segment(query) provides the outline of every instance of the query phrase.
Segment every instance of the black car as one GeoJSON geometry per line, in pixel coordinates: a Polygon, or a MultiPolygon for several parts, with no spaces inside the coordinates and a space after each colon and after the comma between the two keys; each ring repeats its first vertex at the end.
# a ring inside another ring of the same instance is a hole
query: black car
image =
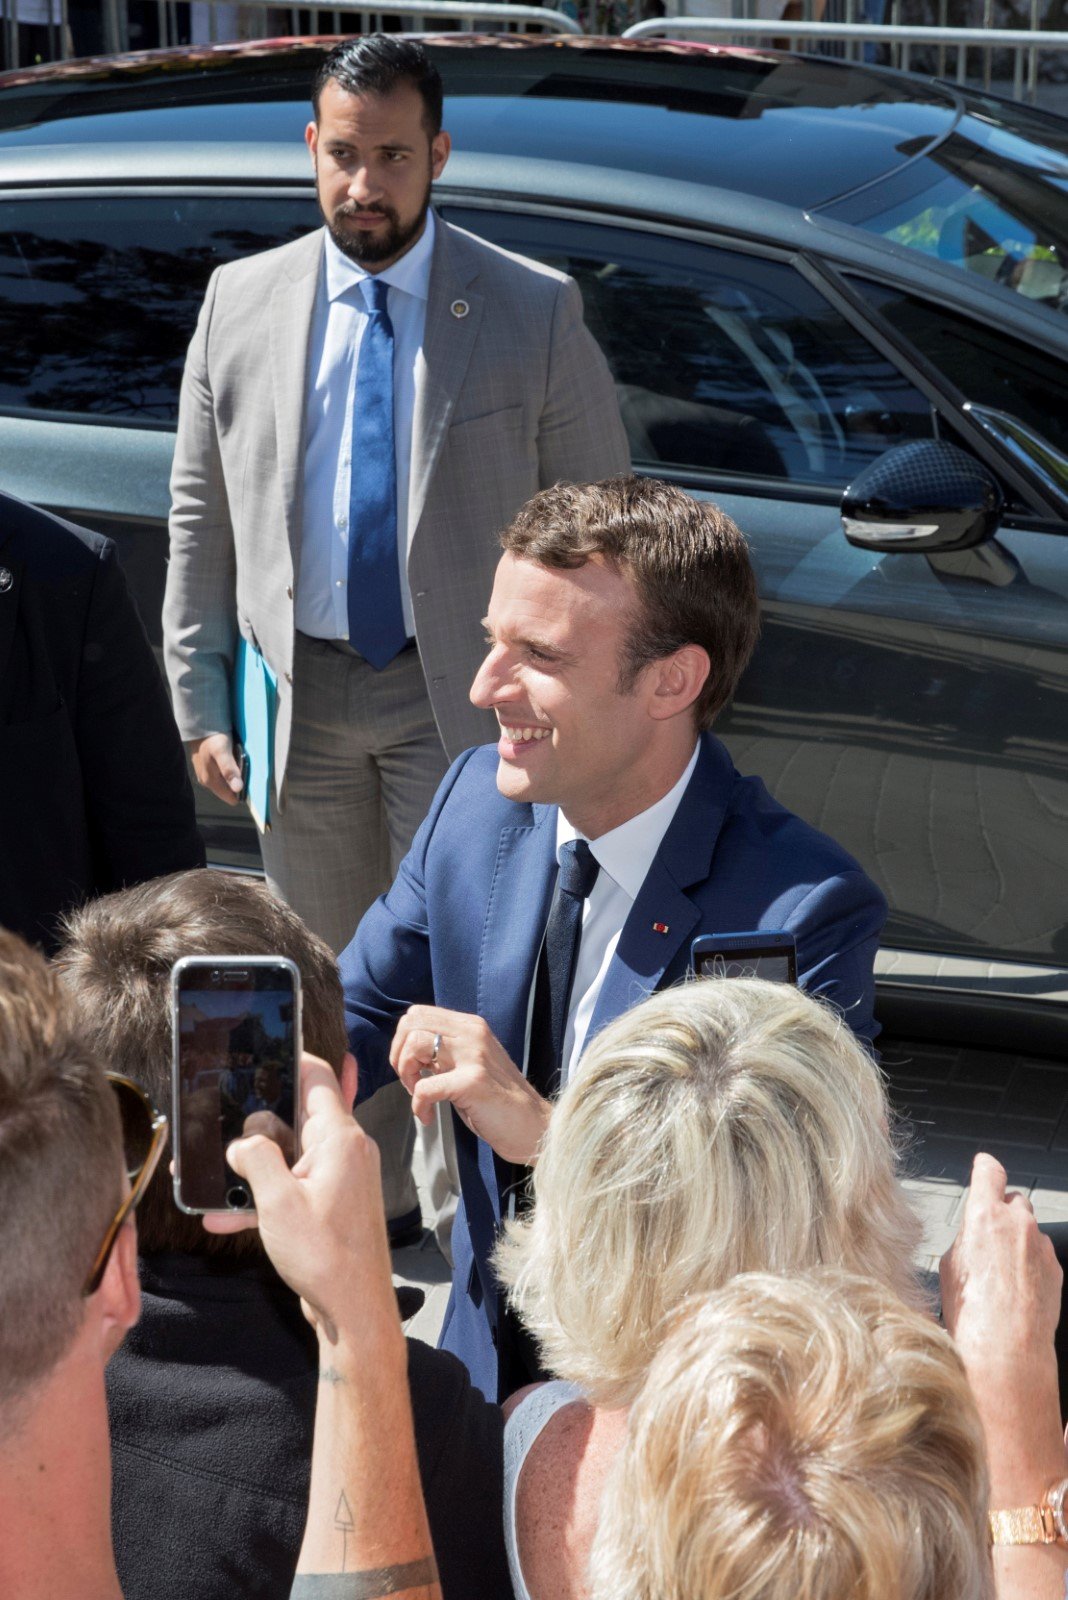
{"type": "MultiPolygon", "coordinates": [[[[454,153],[435,194],[448,220],[572,273],[615,376],[636,466],[720,502],[749,534],[764,604],[764,640],[721,731],[741,769],[760,772],[780,799],[851,849],[891,901],[880,1001],[889,1032],[964,1049],[931,1069],[960,1083],[969,1111],[996,1120],[1008,1067],[988,1049],[1047,1058],[1064,1051],[1068,962],[1068,122],[929,79],[819,58],[681,44],[455,35],[430,42],[445,81],[454,153]],[[839,508],[849,485],[848,540],[839,508]]],[[[0,485],[116,536],[157,644],[166,547],[167,481],[183,356],[208,274],[219,262],[293,238],[319,224],[303,137],[310,79],[327,41],[281,41],[66,64],[0,78],[0,485]]],[[[213,860],[254,866],[256,838],[245,820],[206,799],[202,815],[213,860]]],[[[1058,1120],[1039,1061],[1033,1134],[1058,1120]]]]}

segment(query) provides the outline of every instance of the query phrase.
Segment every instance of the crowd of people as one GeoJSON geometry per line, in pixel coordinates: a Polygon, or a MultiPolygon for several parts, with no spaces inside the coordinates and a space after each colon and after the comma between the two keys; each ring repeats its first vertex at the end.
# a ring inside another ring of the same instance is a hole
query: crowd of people
{"type": "Polygon", "coordinates": [[[887,907],[859,864],[734,767],[712,730],[758,643],[759,601],[743,535],[717,507],[632,475],[610,378],[570,280],[434,220],[429,189],[450,155],[437,74],[412,38],[373,36],[337,46],[316,74],[308,139],[326,229],[214,276],[187,363],[175,461],[165,640],[177,728],[108,542],[9,501],[0,535],[0,735],[18,770],[0,805],[21,808],[26,850],[0,888],[0,1194],[0,1592],[17,1600],[219,1600],[236,1595],[340,1600],[1066,1600],[1068,1484],[1056,1343],[1063,1280],[1053,1245],[995,1160],[981,1154],[938,1292],[916,1267],[921,1230],[903,1189],[895,1124],[875,1057],[874,958],[887,907]],[[201,1059],[197,1079],[218,1092],[226,1165],[255,1206],[187,1211],[163,1155],[176,1058],[171,972],[182,958],[291,961],[302,981],[299,1149],[270,1122],[288,1093],[275,1033],[270,1061],[201,1059]],[[179,745],[185,739],[198,781],[234,805],[249,781],[234,740],[238,641],[272,685],[263,882],[205,868],[179,745]],[[393,1287],[390,1249],[424,1228],[408,1162],[415,1126],[429,1130],[435,1232],[453,1272],[439,1350],[404,1336],[407,1294],[393,1287]],[[773,933],[796,951],[797,983],[692,976],[693,939],[730,930],[773,933]]]}

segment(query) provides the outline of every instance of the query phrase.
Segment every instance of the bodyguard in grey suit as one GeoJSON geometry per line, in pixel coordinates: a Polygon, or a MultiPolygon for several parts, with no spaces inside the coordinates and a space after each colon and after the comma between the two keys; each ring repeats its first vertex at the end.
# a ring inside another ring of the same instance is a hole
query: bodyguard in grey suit
{"type": "MultiPolygon", "coordinates": [[[[213,275],[187,359],[172,480],[171,554],[164,617],[166,655],[177,719],[200,781],[232,804],[241,785],[232,751],[231,678],[238,633],[259,647],[278,679],[272,831],[261,840],[267,875],[312,927],[340,951],[369,903],[387,887],[451,757],[495,733],[466,697],[482,655],[481,619],[493,583],[499,530],[535,491],[556,481],[602,479],[627,469],[628,451],[606,363],[584,325],[578,287],[557,272],[506,253],[434,217],[428,199],[451,148],[441,125],[441,82],[423,48],[410,38],[382,35],[348,41],[330,53],[316,78],[308,136],[326,229],[295,243],[224,267],[213,275]]],[[[396,1219],[415,1208],[410,1178],[388,1179],[387,1212],[396,1219]]],[[[411,1139],[407,1102],[400,1106],[399,1138],[411,1139]]]]}

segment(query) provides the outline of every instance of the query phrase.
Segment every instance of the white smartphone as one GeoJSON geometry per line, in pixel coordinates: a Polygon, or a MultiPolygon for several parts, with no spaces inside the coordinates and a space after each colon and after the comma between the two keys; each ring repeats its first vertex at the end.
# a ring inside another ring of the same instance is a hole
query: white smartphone
{"type": "Polygon", "coordinates": [[[199,956],[179,959],[172,971],[174,1195],[178,1208],[190,1213],[249,1211],[254,1207],[250,1189],[226,1162],[226,1149],[234,1139],[257,1132],[276,1139],[291,1165],[299,1155],[300,1117],[301,994],[299,970],[287,958],[262,956],[199,956]]]}

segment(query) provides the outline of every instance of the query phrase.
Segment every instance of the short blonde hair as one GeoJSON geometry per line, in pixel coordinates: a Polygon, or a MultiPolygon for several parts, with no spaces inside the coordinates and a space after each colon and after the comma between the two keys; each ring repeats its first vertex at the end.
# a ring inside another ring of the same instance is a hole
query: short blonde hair
{"type": "Polygon", "coordinates": [[[655,1360],[629,1418],[626,1440],[609,1477],[591,1557],[591,1600],[849,1600],[992,1600],[994,1589],[986,1526],[988,1488],[981,1423],[958,1355],[945,1332],[873,1281],[825,1271],[791,1280],[753,1273],[682,1309],[655,1360]]]}
{"type": "Polygon", "coordinates": [[[599,1033],[555,1108],[533,1177],[535,1207],[523,1220],[509,1224],[494,1257],[498,1274],[552,1373],[577,1383],[596,1404],[621,1405],[631,1401],[656,1350],[662,1320],[690,1294],[712,1290],[746,1270],[790,1271],[825,1264],[869,1273],[917,1303],[921,1296],[911,1263],[922,1230],[898,1182],[881,1073],[836,1013],[791,986],[754,980],[698,980],[654,996],[599,1033]]]}

